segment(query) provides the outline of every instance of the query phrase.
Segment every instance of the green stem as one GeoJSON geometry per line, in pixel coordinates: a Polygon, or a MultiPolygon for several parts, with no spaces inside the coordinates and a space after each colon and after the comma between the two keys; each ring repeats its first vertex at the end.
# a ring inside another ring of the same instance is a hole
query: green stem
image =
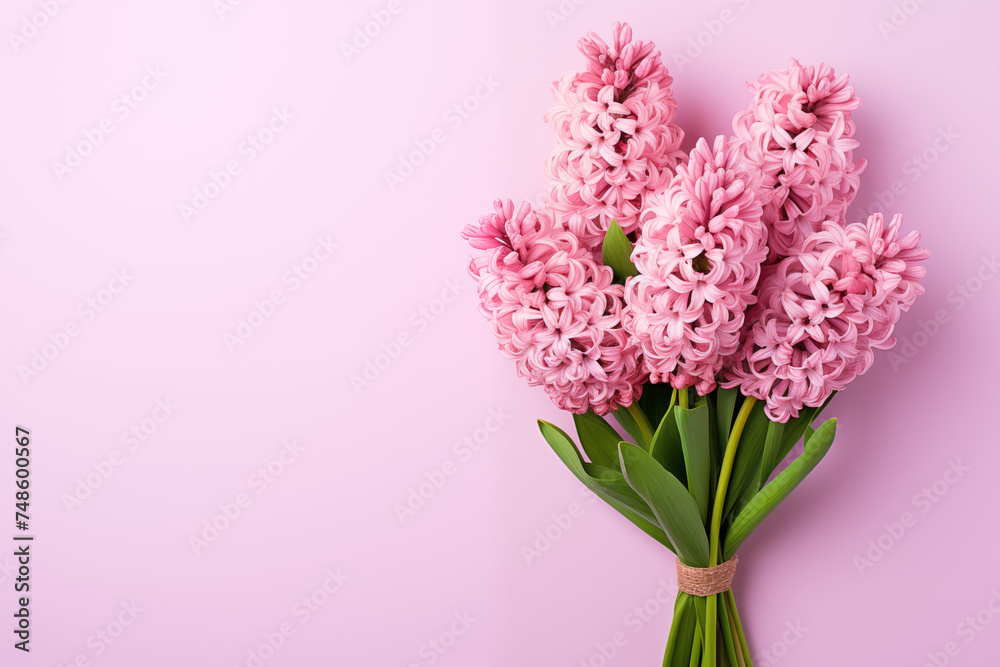
{"type": "Polygon", "coordinates": [[[728,610],[728,606],[723,599],[718,603],[719,619],[719,623],[729,663],[732,667],[745,667],[742,658],[742,653],[738,652],[739,644],[736,635],[736,629],[728,610]]]}
{"type": "Polygon", "coordinates": [[[757,399],[753,397],[747,397],[744,402],[737,417],[730,435],[721,468],[719,482],[716,493],[712,518],[710,538],[710,566],[717,565],[721,526],[726,499],[726,495],[741,435],[755,403],[757,399]]]}
{"type": "Polygon", "coordinates": [[[677,389],[678,395],[679,404],[681,408],[688,409],[689,406],[688,401],[688,391],[686,387],[681,388],[677,389]]]}
{"type": "Polygon", "coordinates": [[[678,640],[683,641],[680,636],[681,635],[683,618],[687,610],[686,600],[681,598],[679,593],[675,606],[673,618],[670,629],[663,665],[665,667],[670,667],[670,661],[675,653],[678,640]]]}
{"type": "Polygon", "coordinates": [[[689,666],[692,667],[697,667],[701,664],[702,648],[702,637],[701,633],[695,633],[693,640],[693,646],[689,666]]]}
{"type": "MultiPolygon", "coordinates": [[[[749,396],[744,402],[736,419],[726,448],[716,492],[710,532],[710,557],[709,568],[718,565],[720,533],[727,492],[739,441],[756,399],[749,396]]],[[[705,643],[706,663],[715,666],[716,627],[717,623],[717,596],[713,595],[708,598],[705,643]]]]}
{"type": "Polygon", "coordinates": [[[639,427],[648,442],[652,443],[654,433],[648,420],[636,401],[629,405],[627,409],[639,427]]]}
{"type": "Polygon", "coordinates": [[[740,619],[733,592],[731,589],[725,592],[725,599],[731,616],[736,626],[737,632],[744,658],[747,667],[752,667],[752,661],[748,645],[740,619]]]}
{"type": "Polygon", "coordinates": [[[711,667],[715,667],[716,663],[715,651],[716,647],[717,611],[717,595],[712,595],[707,598],[705,636],[705,664],[711,667]]]}

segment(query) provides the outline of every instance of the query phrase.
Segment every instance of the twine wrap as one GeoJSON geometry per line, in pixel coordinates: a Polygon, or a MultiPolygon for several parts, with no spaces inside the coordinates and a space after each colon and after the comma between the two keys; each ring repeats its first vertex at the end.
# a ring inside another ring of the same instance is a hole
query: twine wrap
{"type": "Polygon", "coordinates": [[[734,555],[729,561],[713,567],[705,568],[698,568],[685,565],[678,559],[676,563],[678,590],[699,597],[705,597],[726,592],[731,588],[738,560],[738,555],[734,555]]]}

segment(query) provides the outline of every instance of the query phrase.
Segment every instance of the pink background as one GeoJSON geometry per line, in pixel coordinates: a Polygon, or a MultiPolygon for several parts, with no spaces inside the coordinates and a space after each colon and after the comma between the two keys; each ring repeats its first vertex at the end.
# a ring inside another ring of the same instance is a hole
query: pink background
{"type": "Polygon", "coordinates": [[[16,0],[2,3],[0,58],[0,336],[0,541],[12,545],[15,424],[32,433],[32,652],[13,650],[13,548],[0,546],[0,663],[6,665],[247,666],[263,644],[264,666],[658,666],[671,615],[655,598],[674,594],[673,557],[601,503],[592,503],[539,437],[534,419],[570,422],[501,358],[476,305],[459,228],[489,210],[495,196],[535,200],[542,192],[542,165],[551,145],[548,82],[583,63],[574,43],[590,29],[608,38],[613,20],[629,20],[638,37],[655,41],[673,75],[686,148],[699,136],[730,132],[730,118],[749,102],[744,83],[794,57],[848,71],[865,105],[856,115],[862,155],[870,161],[853,217],[882,201],[921,231],[932,252],[925,294],[898,327],[910,357],[886,355],[832,405],[842,427],[831,455],[744,547],[736,594],[760,665],[925,665],[995,666],[1000,647],[996,405],[998,300],[996,196],[1000,59],[993,2],[584,2],[240,2],[223,14],[212,1],[155,3],[16,0]],[[384,176],[412,152],[433,143],[435,151],[392,189],[384,176]],[[392,20],[349,59],[343,50],[373,14],[392,20]],[[404,521],[397,511],[430,478],[443,483],[404,521]],[[52,166],[82,141],[86,157],[60,180],[52,166]],[[197,554],[189,543],[214,519],[226,529],[197,554]],[[181,208],[207,187],[214,198],[187,221],[181,208]],[[226,344],[247,317],[257,326],[246,341],[226,344]],[[66,501],[82,482],[91,495],[68,510],[66,501]],[[352,384],[371,361],[370,385],[352,384]],[[259,134],[260,150],[242,142],[259,134]],[[121,438],[134,427],[145,439],[121,438]]]}

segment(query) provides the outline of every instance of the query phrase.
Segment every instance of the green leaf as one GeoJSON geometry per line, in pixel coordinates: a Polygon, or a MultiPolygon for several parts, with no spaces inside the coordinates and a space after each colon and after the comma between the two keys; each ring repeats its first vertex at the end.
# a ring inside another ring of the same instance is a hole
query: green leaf
{"type": "Polygon", "coordinates": [[[672,405],[661,420],[652,440],[651,447],[651,454],[658,463],[685,485],[687,478],[684,457],[681,441],[675,418],[676,405],[672,405]]]}
{"type": "Polygon", "coordinates": [[[736,389],[727,389],[719,387],[716,393],[717,395],[716,417],[717,421],[717,449],[719,462],[723,459],[733,423],[733,417],[737,400],[740,392],[736,389]]]}
{"type": "Polygon", "coordinates": [[[816,466],[830,449],[836,433],[837,419],[830,419],[805,440],[805,451],[791,463],[755,496],[738,515],[730,527],[725,538],[724,561],[729,560],[749,535],[799,484],[816,466]]]}
{"type": "MultiPolygon", "coordinates": [[[[764,411],[765,401],[757,401],[754,405],[741,436],[728,488],[723,516],[727,515],[744,493],[752,482],[756,480],[759,473],[767,429],[770,422],[764,411]]],[[[750,495],[758,489],[754,488],[750,495]]]]}
{"type": "Polygon", "coordinates": [[[648,452],[650,449],[652,433],[649,422],[642,412],[640,407],[636,402],[629,407],[621,406],[614,411],[613,414],[616,420],[629,435],[633,438],[633,442],[648,452]],[[635,413],[639,413],[637,418],[635,413]]]}
{"type": "Polygon", "coordinates": [[[761,464],[756,486],[756,491],[766,484],[767,480],[770,475],[780,462],[777,457],[780,455],[780,452],[785,424],[780,422],[770,421],[767,430],[761,464]]]}
{"type": "Polygon", "coordinates": [[[604,264],[612,268],[617,282],[624,283],[626,277],[637,275],[638,271],[630,259],[633,247],[619,224],[613,220],[604,238],[602,251],[604,264]]]}
{"type": "Polygon", "coordinates": [[[651,424],[659,424],[669,409],[676,401],[676,390],[667,383],[646,383],[643,387],[639,405],[648,418],[651,424]]]}
{"type": "Polygon", "coordinates": [[[708,419],[709,423],[709,473],[709,508],[711,508],[714,501],[714,492],[718,484],[718,473],[720,472],[721,462],[724,457],[724,450],[720,450],[717,446],[718,440],[718,424],[716,410],[716,405],[713,394],[709,394],[704,397],[699,397],[696,407],[704,403],[709,411],[708,419]]]}
{"type": "Polygon", "coordinates": [[[698,505],[683,485],[672,475],[664,469],[644,450],[628,443],[621,443],[619,449],[623,474],[630,487],[644,500],[653,513],[659,524],[674,546],[683,563],[696,567],[707,567],[709,560],[709,543],[705,526],[700,517],[698,505]]]}
{"type": "Polygon", "coordinates": [[[594,484],[601,487],[599,491],[593,486],[588,487],[606,503],[651,537],[673,552],[673,546],[642,499],[638,497],[624,479],[621,473],[598,465],[584,463],[585,469],[592,479],[594,484]]]}
{"type": "Polygon", "coordinates": [[[584,462],[573,440],[559,428],[539,419],[538,424],[543,436],[566,467],[589,489],[642,530],[672,551],[674,550],[670,540],[658,525],[656,518],[645,503],[628,484],[621,473],[597,464],[584,462]]]}
{"type": "Polygon", "coordinates": [[[618,454],[618,444],[621,439],[617,431],[600,416],[592,411],[582,414],[572,414],[580,443],[590,461],[608,468],[620,471],[620,464],[618,454]]]}
{"type": "Polygon", "coordinates": [[[804,434],[810,429],[812,424],[826,408],[837,392],[832,392],[820,407],[812,408],[804,408],[797,418],[789,420],[785,426],[781,449],[773,463],[772,467],[767,471],[768,478],[787,456],[798,442],[802,439],[804,434]]]}
{"type": "Polygon", "coordinates": [[[675,602],[674,614],[670,629],[663,665],[665,667],[688,667],[693,647],[693,639],[699,630],[698,611],[695,602],[697,598],[686,593],[678,592],[675,602]]]}
{"type": "Polygon", "coordinates": [[[707,402],[703,402],[694,408],[686,409],[676,405],[673,410],[681,442],[687,477],[687,487],[697,504],[703,524],[707,523],[708,513],[710,474],[710,450],[714,445],[711,440],[710,411],[707,402]]]}
{"type": "Polygon", "coordinates": [[[632,510],[652,523],[656,522],[655,517],[645,503],[630,487],[620,472],[600,465],[583,461],[575,444],[568,434],[552,424],[539,420],[539,425],[543,435],[557,455],[576,477],[603,499],[606,496],[630,506],[632,510]]]}

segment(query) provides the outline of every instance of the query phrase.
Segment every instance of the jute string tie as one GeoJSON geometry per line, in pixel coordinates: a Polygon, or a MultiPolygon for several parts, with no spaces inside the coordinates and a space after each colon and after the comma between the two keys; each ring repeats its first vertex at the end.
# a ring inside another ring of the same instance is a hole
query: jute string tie
{"type": "Polygon", "coordinates": [[[705,568],[692,567],[684,564],[678,559],[676,563],[678,590],[699,597],[705,597],[725,592],[730,590],[735,573],[738,560],[738,556],[734,555],[731,559],[717,566],[705,568]]]}

